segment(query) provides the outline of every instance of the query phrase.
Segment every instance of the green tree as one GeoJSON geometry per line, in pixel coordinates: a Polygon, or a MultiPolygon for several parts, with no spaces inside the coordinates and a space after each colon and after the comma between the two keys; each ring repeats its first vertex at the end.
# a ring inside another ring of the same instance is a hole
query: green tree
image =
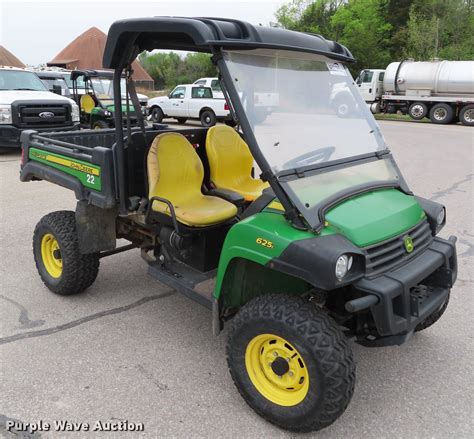
{"type": "Polygon", "coordinates": [[[392,60],[398,60],[403,58],[406,44],[408,37],[408,24],[410,17],[410,11],[413,4],[414,0],[388,0],[385,10],[385,18],[387,22],[391,24],[392,27],[389,38],[389,47],[390,55],[392,60]]]}
{"type": "Polygon", "coordinates": [[[388,0],[317,0],[313,1],[303,0],[295,0],[279,8],[276,14],[277,21],[282,27],[294,30],[317,33],[329,39],[334,39],[347,46],[358,61],[350,67],[354,74],[362,68],[371,67],[385,67],[390,58],[389,44],[391,25],[385,18],[388,0]]]}
{"type": "Polygon", "coordinates": [[[474,7],[472,1],[468,0],[415,0],[410,10],[410,19],[408,25],[408,34],[405,55],[418,60],[428,60],[433,58],[456,59],[474,59],[474,7]]]}
{"type": "Polygon", "coordinates": [[[387,4],[385,0],[353,0],[339,7],[333,16],[331,22],[336,40],[348,47],[356,59],[356,63],[350,68],[354,74],[361,69],[369,67],[374,68],[384,68],[390,62],[390,53],[389,49],[390,33],[392,28],[391,24],[385,21],[385,9],[387,4]]]}
{"type": "Polygon", "coordinates": [[[167,89],[172,88],[178,84],[187,83],[191,83],[200,77],[209,76],[216,76],[217,72],[215,67],[212,63],[209,55],[202,53],[189,53],[183,58],[174,52],[162,52],[150,53],[144,52],[139,55],[139,60],[141,64],[154,80],[156,89],[167,89]]]}

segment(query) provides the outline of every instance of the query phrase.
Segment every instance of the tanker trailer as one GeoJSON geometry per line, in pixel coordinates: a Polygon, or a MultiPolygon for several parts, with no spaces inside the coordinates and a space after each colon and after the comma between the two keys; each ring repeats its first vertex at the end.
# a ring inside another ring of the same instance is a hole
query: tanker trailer
{"type": "Polygon", "coordinates": [[[412,60],[407,60],[400,62],[390,63],[385,70],[375,69],[362,70],[356,80],[363,98],[370,106],[372,112],[395,113],[400,110],[403,114],[409,114],[412,119],[420,120],[428,116],[433,123],[442,124],[448,124],[458,119],[465,125],[474,126],[474,61],[426,61],[416,62],[412,60]]]}

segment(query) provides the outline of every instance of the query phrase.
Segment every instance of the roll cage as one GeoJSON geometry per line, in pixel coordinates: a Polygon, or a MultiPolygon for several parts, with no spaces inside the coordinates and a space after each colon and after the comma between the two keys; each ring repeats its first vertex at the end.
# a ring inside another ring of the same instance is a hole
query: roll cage
{"type": "MultiPolygon", "coordinates": [[[[113,80],[114,76],[114,71],[104,70],[87,69],[85,70],[75,70],[71,72],[70,78],[72,82],[73,86],[73,96],[79,105],[79,96],[77,84],[77,80],[79,77],[83,77],[84,83],[87,90],[87,80],[93,78],[105,78],[113,80]]],[[[91,82],[91,85],[95,95],[95,91],[91,82]]],[[[97,100],[99,98],[96,96],[97,100]]]]}
{"type": "MultiPolygon", "coordinates": [[[[125,170],[124,135],[122,124],[120,79],[125,69],[128,77],[131,73],[131,64],[140,52],[158,49],[178,50],[211,53],[213,63],[218,67],[223,92],[230,106],[231,113],[236,115],[254,159],[262,171],[262,179],[268,181],[274,193],[284,208],[286,216],[296,228],[307,229],[298,209],[280,183],[278,175],[274,173],[259,147],[227,65],[224,61],[223,50],[274,49],[310,53],[324,56],[337,61],[353,62],[354,58],[347,48],[336,42],[328,40],[319,35],[253,25],[239,20],[216,18],[206,18],[155,17],[151,18],[121,20],[113,23],[109,31],[103,59],[104,68],[115,69],[114,82],[114,99],[117,110],[114,115],[116,128],[117,141],[115,149],[120,209],[122,213],[127,213],[127,198],[124,175],[125,170]]],[[[409,192],[402,178],[392,184],[409,192]]],[[[323,227],[324,221],[320,212],[318,224],[314,229],[318,232],[323,227]]],[[[382,155],[378,152],[370,155],[375,161],[382,155]]],[[[355,157],[346,161],[352,161],[367,157],[355,157]]]]}

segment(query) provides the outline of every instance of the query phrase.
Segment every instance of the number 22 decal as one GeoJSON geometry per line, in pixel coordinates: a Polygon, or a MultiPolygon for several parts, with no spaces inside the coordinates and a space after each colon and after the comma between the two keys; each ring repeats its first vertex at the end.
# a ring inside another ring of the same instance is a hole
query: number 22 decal
{"type": "Polygon", "coordinates": [[[94,185],[95,183],[95,177],[92,175],[91,174],[87,174],[87,183],[94,185]]]}

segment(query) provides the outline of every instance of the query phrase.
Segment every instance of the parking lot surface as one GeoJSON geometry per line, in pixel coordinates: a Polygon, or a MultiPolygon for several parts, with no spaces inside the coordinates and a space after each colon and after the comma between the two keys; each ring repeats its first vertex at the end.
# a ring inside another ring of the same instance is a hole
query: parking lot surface
{"type": "MultiPolygon", "coordinates": [[[[6,422],[12,419],[24,422],[67,420],[94,424],[97,420],[139,422],[144,425],[143,437],[171,436],[178,437],[287,437],[287,433],[265,422],[248,407],[237,392],[228,373],[225,358],[225,333],[216,338],[212,335],[210,312],[146,275],[146,265],[135,250],[103,259],[97,281],[84,294],[73,297],[56,296],[45,288],[36,272],[31,249],[32,232],[38,220],[50,211],[75,208],[75,200],[72,192],[46,182],[20,183],[18,177],[20,153],[0,155],[0,249],[0,366],[0,437],[19,437],[5,431],[6,422]]],[[[369,349],[353,344],[357,367],[356,390],[349,408],[335,424],[313,436],[320,438],[380,438],[384,437],[453,438],[473,437],[473,345],[472,341],[474,237],[473,222],[473,166],[474,132],[470,127],[382,121],[379,125],[410,187],[416,194],[446,204],[447,224],[441,236],[458,235],[459,275],[446,313],[436,325],[416,335],[405,346],[369,349]]],[[[43,432],[31,437],[124,437],[123,433],[69,433],[43,432]]]]}

